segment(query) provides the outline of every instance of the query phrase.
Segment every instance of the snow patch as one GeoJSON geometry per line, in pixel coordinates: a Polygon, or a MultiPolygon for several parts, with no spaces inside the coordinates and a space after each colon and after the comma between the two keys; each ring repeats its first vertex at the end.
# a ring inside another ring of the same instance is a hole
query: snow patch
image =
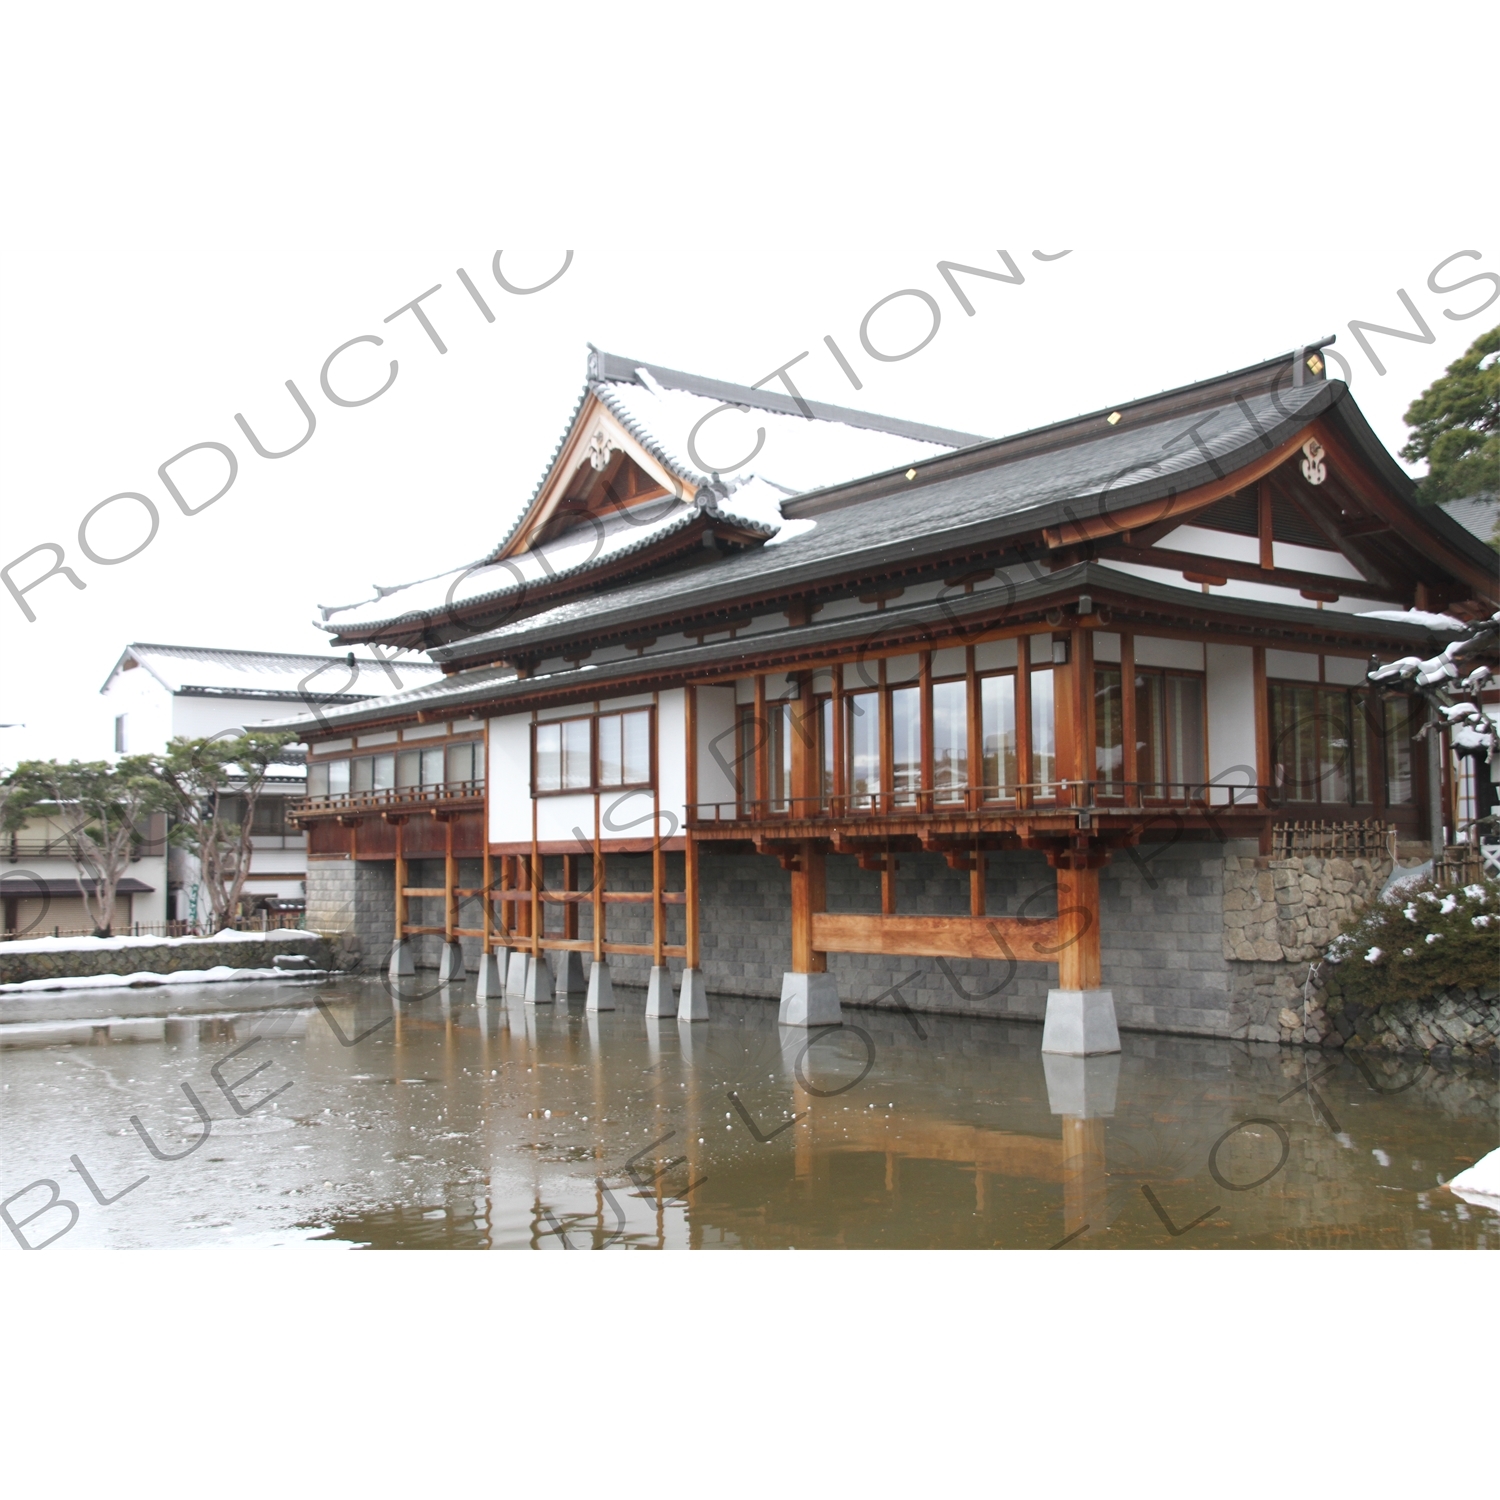
{"type": "Polygon", "coordinates": [[[186,970],[163,974],[146,971],[123,974],[43,978],[0,985],[0,994],[16,994],[58,990],[99,989],[264,980],[264,979],[299,980],[325,977],[326,970],[290,970],[278,968],[241,969],[219,965],[205,970],[186,970]]]}
{"type": "Polygon", "coordinates": [[[1456,1176],[1447,1184],[1450,1189],[1469,1202],[1494,1209],[1500,1210],[1500,1149],[1496,1149],[1456,1176]]]}

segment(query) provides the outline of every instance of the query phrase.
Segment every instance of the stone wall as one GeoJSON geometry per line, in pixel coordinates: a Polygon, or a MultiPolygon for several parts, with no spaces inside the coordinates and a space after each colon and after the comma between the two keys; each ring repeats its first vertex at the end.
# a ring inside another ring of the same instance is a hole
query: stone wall
{"type": "Polygon", "coordinates": [[[388,960],[393,940],[394,912],[394,863],[389,861],[318,859],[308,861],[306,928],[338,940],[338,967],[380,969],[388,960]]]}
{"type": "Polygon", "coordinates": [[[1321,992],[1316,992],[1308,1014],[1309,1029],[1320,1033],[1320,1045],[1357,1050],[1419,1055],[1432,1059],[1472,1057],[1490,1061],[1500,1060],[1500,988],[1454,989],[1426,999],[1407,1001],[1395,1006],[1372,1008],[1346,1002],[1338,1009],[1323,1009],[1321,992]]]}
{"type": "Polygon", "coordinates": [[[311,968],[326,969],[334,965],[333,947],[316,933],[286,931],[263,934],[246,934],[229,941],[211,937],[186,939],[131,939],[125,947],[59,947],[38,951],[7,952],[12,945],[0,945],[0,983],[7,984],[46,979],[146,973],[163,974],[225,966],[240,969],[270,969],[276,957],[307,956],[311,968]]]}

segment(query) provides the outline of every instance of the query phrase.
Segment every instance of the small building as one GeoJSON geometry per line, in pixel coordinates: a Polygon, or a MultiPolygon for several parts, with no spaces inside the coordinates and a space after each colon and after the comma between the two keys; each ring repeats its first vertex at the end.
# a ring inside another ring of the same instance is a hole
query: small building
{"type": "MultiPolygon", "coordinates": [[[[258,728],[296,713],[317,713],[330,706],[345,706],[441,677],[440,669],[424,660],[280,653],[133,643],[126,647],[101,689],[107,717],[107,744],[114,755],[164,751],[172,738],[218,736],[258,728]]],[[[244,887],[246,899],[273,910],[301,910],[306,898],[306,835],[287,815],[306,795],[305,750],[289,745],[284,763],[273,767],[255,807],[252,831],[252,863],[244,887]]],[[[140,905],[137,921],[191,921],[207,914],[200,899],[195,908],[196,862],[186,849],[172,848],[159,902],[140,905]]]]}
{"type": "Polygon", "coordinates": [[[1370,691],[1369,659],[1435,652],[1445,626],[1496,608],[1496,553],[1440,510],[1423,507],[1341,382],[1329,380],[1318,344],[1218,377],[995,441],[591,353],[585,387],[546,473],[516,523],[473,564],[323,614],[338,644],[427,652],[442,678],[295,721],[308,742],[308,925],[358,931],[369,961],[510,979],[533,1002],[591,982],[591,1002],[607,1003],[611,975],[648,984],[648,1011],[699,1016],[707,989],[778,998],[788,1024],[838,1020],[841,1001],[1046,1019],[1050,1050],[1110,1051],[1123,1024],[1216,1036],[1264,1034],[1251,994],[1300,949],[1246,934],[1243,913],[1278,857],[1320,852],[1360,867],[1330,875],[1329,908],[1395,854],[1440,848],[1458,820],[1460,785],[1444,745],[1419,738],[1406,701],[1370,691]]]}

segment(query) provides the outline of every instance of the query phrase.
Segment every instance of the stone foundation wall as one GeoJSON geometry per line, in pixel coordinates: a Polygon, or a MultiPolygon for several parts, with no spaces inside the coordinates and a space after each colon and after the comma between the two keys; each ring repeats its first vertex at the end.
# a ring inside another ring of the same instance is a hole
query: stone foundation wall
{"type": "Polygon", "coordinates": [[[1476,1058],[1493,1062],[1500,1059],[1500,988],[1454,989],[1428,999],[1376,1009],[1347,1003],[1337,1010],[1324,1010],[1316,998],[1308,1014],[1309,1029],[1319,1033],[1319,1045],[1366,1051],[1419,1055],[1429,1058],[1476,1058]]]}

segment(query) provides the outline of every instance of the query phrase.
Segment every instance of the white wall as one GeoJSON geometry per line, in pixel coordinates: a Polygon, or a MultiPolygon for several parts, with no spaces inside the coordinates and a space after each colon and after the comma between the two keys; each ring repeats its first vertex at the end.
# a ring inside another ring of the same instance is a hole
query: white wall
{"type": "Polygon", "coordinates": [[[735,730],[735,688],[727,687],[702,687],[697,690],[697,733],[698,803],[733,803],[738,795],[733,773],[738,752],[735,730]]]}
{"type": "Polygon", "coordinates": [[[489,724],[489,763],[487,773],[489,793],[489,838],[492,843],[528,843],[532,838],[530,713],[521,713],[490,719],[489,724]]]}
{"type": "Polygon", "coordinates": [[[1256,785],[1255,703],[1253,653],[1249,646],[1207,644],[1204,649],[1206,657],[1206,694],[1209,726],[1208,769],[1209,779],[1229,786],[1256,785]]]}

